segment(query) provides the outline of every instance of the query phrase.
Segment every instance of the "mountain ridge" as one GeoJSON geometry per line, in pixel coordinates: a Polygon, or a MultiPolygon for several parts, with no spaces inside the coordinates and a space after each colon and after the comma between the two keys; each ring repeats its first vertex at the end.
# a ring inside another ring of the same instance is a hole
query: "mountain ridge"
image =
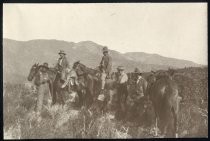
{"type": "MultiPolygon", "coordinates": [[[[5,38],[3,40],[3,69],[5,80],[15,77],[15,74],[26,77],[28,74],[31,66],[35,63],[39,63],[48,62],[50,67],[54,66],[56,62],[59,57],[58,52],[63,49],[67,54],[67,57],[71,66],[76,61],[80,60],[84,64],[89,67],[94,68],[98,66],[100,62],[102,55],[102,50],[103,46],[92,41],[81,41],[76,43],[67,41],[52,39],[40,39],[24,41],[19,41],[11,39],[5,38]]],[[[142,52],[145,54],[143,55],[136,52],[121,53],[110,48],[110,54],[113,60],[113,71],[115,71],[118,65],[124,65],[127,71],[133,71],[135,67],[139,67],[141,71],[150,71],[153,69],[157,70],[159,69],[178,68],[194,66],[201,66],[195,63],[189,63],[190,61],[184,61],[177,59],[172,58],[172,61],[166,57],[160,56],[159,60],[152,55],[142,52]]]]}

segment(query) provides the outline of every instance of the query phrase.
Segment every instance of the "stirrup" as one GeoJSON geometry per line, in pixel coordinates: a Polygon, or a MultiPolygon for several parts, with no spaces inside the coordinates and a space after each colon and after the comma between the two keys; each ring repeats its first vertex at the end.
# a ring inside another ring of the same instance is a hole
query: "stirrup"
{"type": "Polygon", "coordinates": [[[100,94],[104,94],[105,90],[106,89],[101,89],[100,92],[100,94]]]}

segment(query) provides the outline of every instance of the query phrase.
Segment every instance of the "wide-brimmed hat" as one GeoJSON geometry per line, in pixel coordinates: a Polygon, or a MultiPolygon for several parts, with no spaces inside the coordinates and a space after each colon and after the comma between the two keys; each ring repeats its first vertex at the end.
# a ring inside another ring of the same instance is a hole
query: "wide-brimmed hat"
{"type": "Polygon", "coordinates": [[[57,54],[62,54],[66,55],[67,54],[63,51],[65,50],[59,50],[61,51],[57,54]]]}
{"type": "Polygon", "coordinates": [[[118,66],[117,69],[120,70],[124,70],[124,67],[122,66],[118,66]]]}
{"type": "Polygon", "coordinates": [[[41,66],[40,64],[40,67],[45,67],[43,68],[49,69],[48,65],[49,64],[45,62],[45,64],[44,62],[41,66]]]}
{"type": "Polygon", "coordinates": [[[108,47],[105,46],[103,49],[103,52],[108,52],[108,47]]]}
{"type": "Polygon", "coordinates": [[[135,68],[134,73],[141,75],[142,74],[138,68],[135,68]]]}

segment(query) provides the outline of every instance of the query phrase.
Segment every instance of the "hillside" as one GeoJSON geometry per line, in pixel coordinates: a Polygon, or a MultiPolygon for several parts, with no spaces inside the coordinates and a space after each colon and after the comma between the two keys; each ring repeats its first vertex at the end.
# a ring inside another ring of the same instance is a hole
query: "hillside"
{"type": "Polygon", "coordinates": [[[146,64],[153,64],[160,65],[164,64],[170,66],[170,65],[176,68],[182,68],[191,66],[192,67],[198,67],[202,65],[199,65],[191,61],[183,60],[172,58],[164,57],[157,54],[150,54],[142,52],[130,52],[123,54],[128,58],[132,60],[146,64]]]}
{"type": "MultiPolygon", "coordinates": [[[[9,39],[3,39],[3,65],[4,81],[9,81],[16,82],[24,80],[28,74],[31,66],[35,63],[39,63],[48,62],[51,68],[55,64],[59,56],[58,54],[59,50],[63,49],[67,53],[67,57],[71,66],[75,61],[80,60],[84,64],[89,67],[94,68],[99,65],[100,60],[102,56],[101,49],[102,51],[103,46],[98,44],[91,41],[82,41],[77,43],[58,40],[44,40],[44,39],[24,41],[17,41],[9,39]]],[[[135,67],[139,67],[143,71],[149,71],[152,69],[168,69],[168,67],[180,68],[184,67],[195,66],[199,66],[194,63],[189,61],[173,59],[160,56],[143,53],[129,53],[123,54],[113,50],[110,50],[110,54],[113,59],[113,69],[115,70],[118,65],[124,65],[127,71],[133,71],[135,67]]]]}

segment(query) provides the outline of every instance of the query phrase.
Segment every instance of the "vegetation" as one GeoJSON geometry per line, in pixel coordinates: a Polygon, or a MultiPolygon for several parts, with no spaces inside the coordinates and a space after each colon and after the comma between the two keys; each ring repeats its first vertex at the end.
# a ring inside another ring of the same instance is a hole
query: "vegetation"
{"type": "MultiPolygon", "coordinates": [[[[63,108],[57,106],[50,107],[46,101],[42,115],[42,120],[39,119],[34,112],[36,101],[37,93],[24,85],[25,84],[12,84],[6,83],[4,86],[3,99],[4,135],[5,139],[11,138],[20,139],[65,138],[150,138],[154,137],[154,125],[142,126],[138,126],[129,122],[127,123],[113,119],[111,113],[101,114],[93,117],[89,112],[83,109],[77,110],[66,104],[63,108]]],[[[174,80],[178,83],[180,95],[182,96],[183,100],[180,105],[179,124],[179,137],[208,137],[208,72],[208,68],[186,68],[176,70],[175,73],[174,80]]]]}

